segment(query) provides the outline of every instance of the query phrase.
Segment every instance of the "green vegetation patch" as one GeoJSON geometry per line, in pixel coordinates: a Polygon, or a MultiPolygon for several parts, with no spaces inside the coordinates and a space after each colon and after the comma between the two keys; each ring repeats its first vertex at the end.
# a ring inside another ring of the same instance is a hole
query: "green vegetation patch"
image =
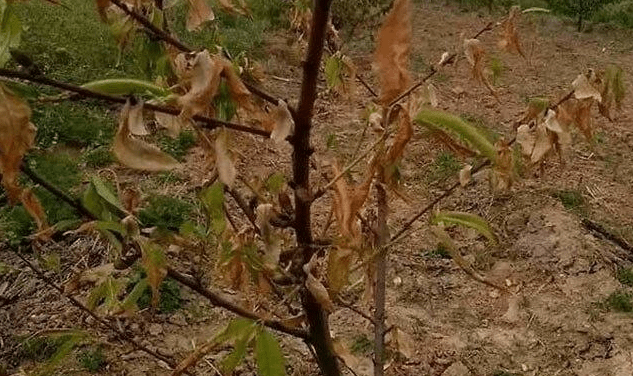
{"type": "Polygon", "coordinates": [[[190,216],[193,210],[193,205],[186,201],[166,195],[157,195],[150,197],[148,206],[140,211],[138,217],[142,224],[147,227],[156,226],[161,228],[178,229],[190,216]]]}
{"type": "Polygon", "coordinates": [[[92,373],[95,373],[105,368],[107,362],[102,350],[100,346],[95,348],[90,348],[86,350],[79,354],[78,359],[79,362],[84,369],[92,373]]]}
{"type": "Polygon", "coordinates": [[[583,207],[585,202],[583,197],[581,193],[577,190],[561,190],[554,193],[554,197],[559,199],[565,208],[569,210],[578,210],[583,207]]]}
{"type": "Polygon", "coordinates": [[[620,268],[617,273],[617,277],[618,281],[624,285],[633,287],[633,268],[620,268]]]}
{"type": "Polygon", "coordinates": [[[632,294],[622,291],[615,291],[608,296],[605,302],[606,309],[607,308],[617,312],[633,312],[632,294]]]}

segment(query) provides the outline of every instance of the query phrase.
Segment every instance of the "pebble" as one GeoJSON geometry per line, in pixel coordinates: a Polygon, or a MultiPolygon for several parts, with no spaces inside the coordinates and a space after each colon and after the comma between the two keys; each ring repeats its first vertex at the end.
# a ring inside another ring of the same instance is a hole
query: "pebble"
{"type": "Polygon", "coordinates": [[[149,333],[154,336],[161,334],[163,331],[162,325],[160,324],[154,323],[149,325],[149,333]]]}
{"type": "Polygon", "coordinates": [[[468,368],[462,363],[458,361],[459,362],[455,362],[442,373],[442,376],[472,376],[472,375],[468,368]]]}

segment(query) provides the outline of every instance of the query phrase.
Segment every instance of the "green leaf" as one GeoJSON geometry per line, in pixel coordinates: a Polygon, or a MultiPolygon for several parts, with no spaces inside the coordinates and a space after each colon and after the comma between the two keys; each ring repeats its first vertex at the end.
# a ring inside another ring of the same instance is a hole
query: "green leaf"
{"type": "Polygon", "coordinates": [[[486,135],[477,128],[457,116],[438,110],[422,110],[416,115],[415,122],[424,127],[434,130],[440,130],[467,143],[489,159],[494,163],[496,159],[496,150],[492,142],[488,139],[486,135]]]}
{"type": "Polygon", "coordinates": [[[122,309],[127,310],[135,310],[138,301],[143,294],[147,287],[149,286],[147,278],[143,278],[136,284],[132,290],[121,304],[122,309]]]}
{"type": "Polygon", "coordinates": [[[223,205],[224,203],[224,187],[221,182],[217,182],[210,187],[204,190],[201,194],[201,200],[206,212],[208,222],[210,229],[215,236],[220,236],[224,231],[226,227],[226,222],[223,205]]]}
{"type": "Polygon", "coordinates": [[[214,341],[219,344],[235,340],[255,327],[256,323],[252,320],[244,318],[233,319],[228,326],[215,336],[214,341]]]}
{"type": "Polygon", "coordinates": [[[278,194],[281,190],[282,189],[286,179],[285,178],[284,174],[280,172],[277,172],[268,177],[268,178],[265,183],[267,189],[270,193],[274,194],[278,194]]]}
{"type": "Polygon", "coordinates": [[[285,360],[281,351],[280,345],[274,336],[266,330],[262,329],[256,340],[255,351],[255,358],[260,376],[285,376],[285,360]]]}
{"type": "Polygon", "coordinates": [[[9,60],[11,56],[10,53],[10,49],[17,47],[20,43],[22,28],[21,20],[12,12],[12,7],[6,3],[6,0],[0,0],[0,67],[3,67],[9,60]]]}
{"type": "Polygon", "coordinates": [[[54,371],[60,364],[71,352],[78,344],[82,340],[88,335],[83,332],[75,330],[72,330],[58,334],[61,341],[59,346],[55,352],[43,366],[32,374],[39,376],[40,375],[50,375],[54,373],[54,371]]]}
{"type": "Polygon", "coordinates": [[[83,88],[104,94],[117,95],[146,94],[156,97],[163,97],[171,94],[170,90],[156,85],[150,82],[134,79],[122,78],[124,79],[109,79],[90,82],[82,85],[83,88]]]}
{"type": "Polygon", "coordinates": [[[94,175],[91,179],[89,187],[84,192],[82,199],[82,203],[93,215],[102,220],[109,221],[118,220],[126,214],[125,210],[114,192],[106,185],[104,181],[94,175]]]}
{"type": "Polygon", "coordinates": [[[449,212],[441,212],[434,215],[431,219],[431,223],[435,225],[442,223],[447,225],[452,224],[459,225],[475,229],[476,230],[490,241],[496,244],[496,238],[488,223],[481,217],[473,214],[462,212],[456,212],[453,211],[449,212]]]}
{"type": "MultiPolygon", "coordinates": [[[[254,337],[256,333],[256,325],[253,321],[245,319],[238,319],[230,323],[224,334],[226,340],[234,339],[233,351],[222,360],[221,368],[224,374],[230,374],[244,358],[246,354],[247,347],[254,337]]],[[[216,341],[218,341],[218,337],[216,337],[216,341]]]]}
{"type": "Polygon", "coordinates": [[[325,72],[327,87],[330,89],[342,85],[342,81],[341,77],[343,64],[341,60],[336,56],[330,56],[326,61],[325,68],[325,72]]]}

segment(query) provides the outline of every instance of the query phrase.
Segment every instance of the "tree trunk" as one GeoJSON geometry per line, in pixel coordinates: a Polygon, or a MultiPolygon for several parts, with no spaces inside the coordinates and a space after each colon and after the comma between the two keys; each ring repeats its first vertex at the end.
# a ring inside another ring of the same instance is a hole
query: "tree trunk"
{"type": "MultiPolygon", "coordinates": [[[[300,99],[295,118],[295,132],[292,139],[293,149],[293,185],[295,192],[295,222],[294,226],[298,245],[302,252],[301,266],[305,265],[313,256],[311,220],[311,190],[309,178],[310,162],[310,157],[313,151],[310,144],[311,121],[314,104],[316,98],[317,80],[322,56],[331,0],[315,0],[314,9],[307,55],[304,64],[303,78],[300,99]]],[[[302,297],[303,308],[309,325],[309,342],[314,348],[320,370],[325,376],[339,376],[340,372],[334,352],[328,326],[327,313],[307,290],[303,292],[302,297]]],[[[302,269],[297,269],[297,273],[303,273],[302,269]]],[[[301,275],[302,281],[306,277],[301,275]]]]}

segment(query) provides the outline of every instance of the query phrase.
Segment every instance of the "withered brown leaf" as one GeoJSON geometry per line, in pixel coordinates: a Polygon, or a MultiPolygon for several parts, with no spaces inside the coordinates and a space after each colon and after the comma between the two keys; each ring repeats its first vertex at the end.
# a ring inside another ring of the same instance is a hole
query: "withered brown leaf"
{"type": "Polygon", "coordinates": [[[412,29],[411,22],[412,7],[411,0],[395,0],[393,7],[386,17],[377,35],[375,58],[378,68],[380,84],[382,91],[380,99],[381,103],[386,104],[390,102],[407,89],[411,83],[411,78],[409,70],[409,59],[411,48],[412,29]]]}
{"type": "Polygon", "coordinates": [[[131,135],[129,126],[130,118],[130,105],[128,101],[121,111],[119,127],[113,143],[113,153],[121,163],[131,168],[150,171],[161,171],[173,169],[181,166],[173,157],[163,152],[157,147],[135,138],[131,135]]]}

